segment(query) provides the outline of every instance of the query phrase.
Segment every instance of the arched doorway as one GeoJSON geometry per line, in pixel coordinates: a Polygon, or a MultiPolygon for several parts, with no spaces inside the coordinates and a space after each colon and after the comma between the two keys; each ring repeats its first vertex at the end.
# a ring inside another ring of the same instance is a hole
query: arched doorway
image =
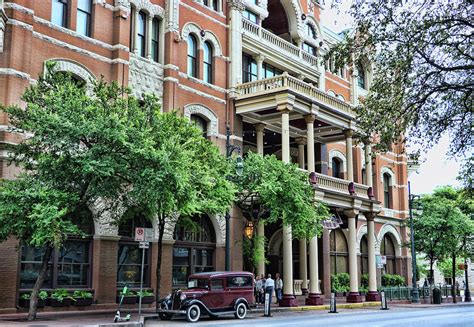
{"type": "Polygon", "coordinates": [[[386,258],[385,273],[390,274],[396,274],[397,272],[396,259],[396,254],[394,242],[392,238],[389,233],[386,233],[382,239],[380,251],[382,256],[386,256],[386,258]]]}
{"type": "Polygon", "coordinates": [[[360,247],[360,272],[359,276],[363,275],[364,274],[368,274],[368,241],[366,235],[364,235],[361,240],[360,247]]]}
{"type": "Polygon", "coordinates": [[[192,224],[184,224],[182,220],[178,221],[175,228],[174,235],[175,243],[173,247],[172,288],[181,288],[187,285],[186,281],[188,276],[195,273],[211,271],[215,270],[215,261],[216,235],[210,218],[206,215],[192,217],[192,224]]]}
{"type": "Polygon", "coordinates": [[[262,27],[273,33],[278,36],[288,41],[291,41],[290,31],[288,19],[287,14],[280,0],[269,0],[267,8],[269,13],[268,17],[262,21],[262,27]]]}
{"type": "Polygon", "coordinates": [[[331,274],[344,273],[348,273],[348,247],[345,235],[344,234],[341,229],[336,229],[331,231],[330,238],[330,262],[331,274]]]}

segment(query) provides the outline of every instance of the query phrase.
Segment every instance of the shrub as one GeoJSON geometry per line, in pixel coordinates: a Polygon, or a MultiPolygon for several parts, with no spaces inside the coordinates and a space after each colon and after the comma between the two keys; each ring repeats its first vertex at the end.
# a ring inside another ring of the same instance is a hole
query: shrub
{"type": "Polygon", "coordinates": [[[68,299],[73,299],[70,295],[67,289],[55,289],[51,296],[51,298],[56,300],[60,302],[63,302],[65,299],[70,298],[68,299]]]}
{"type": "Polygon", "coordinates": [[[348,273],[337,273],[339,274],[331,275],[332,292],[348,292],[350,289],[350,277],[348,273]]]}
{"type": "Polygon", "coordinates": [[[145,290],[141,292],[139,291],[137,292],[137,296],[142,297],[142,298],[146,296],[153,296],[153,292],[149,290],[145,290]]]}
{"type": "Polygon", "coordinates": [[[84,299],[88,298],[92,298],[93,296],[91,292],[88,292],[84,290],[75,290],[73,294],[73,298],[84,298],[84,299]]]}
{"type": "Polygon", "coordinates": [[[405,279],[403,276],[395,274],[393,275],[389,274],[385,274],[383,275],[382,276],[382,285],[386,287],[395,286],[405,286],[405,279]]]}
{"type": "Polygon", "coordinates": [[[369,283],[369,278],[368,274],[362,274],[361,279],[361,287],[368,287],[369,283]]]}

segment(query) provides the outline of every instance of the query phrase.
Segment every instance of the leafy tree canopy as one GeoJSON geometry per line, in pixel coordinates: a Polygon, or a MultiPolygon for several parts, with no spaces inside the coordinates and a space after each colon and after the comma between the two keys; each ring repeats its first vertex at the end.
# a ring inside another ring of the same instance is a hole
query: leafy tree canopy
{"type": "MultiPolygon", "coordinates": [[[[341,67],[348,62],[355,66],[369,59],[373,64],[373,76],[370,86],[370,92],[358,109],[359,125],[365,131],[367,136],[378,135],[378,148],[385,151],[393,143],[397,143],[404,134],[411,142],[418,143],[425,149],[438,142],[441,136],[446,133],[450,134],[451,144],[449,153],[454,156],[471,156],[471,133],[474,81],[473,77],[474,27],[472,16],[474,9],[472,1],[445,1],[353,0],[350,12],[354,20],[354,32],[346,34],[345,41],[337,45],[327,54],[327,58],[336,55],[336,66],[341,67]]],[[[472,165],[472,160],[467,160],[466,165],[472,165]]],[[[341,1],[336,0],[332,2],[338,5],[341,1]]]]}

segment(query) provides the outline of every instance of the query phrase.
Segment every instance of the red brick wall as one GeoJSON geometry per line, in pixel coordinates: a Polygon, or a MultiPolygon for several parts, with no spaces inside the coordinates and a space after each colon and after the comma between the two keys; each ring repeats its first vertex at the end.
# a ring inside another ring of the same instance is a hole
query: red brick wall
{"type": "Polygon", "coordinates": [[[16,307],[18,292],[18,283],[19,255],[17,248],[19,243],[16,239],[10,238],[7,241],[0,243],[1,273],[0,284],[0,312],[4,309],[11,309],[16,307]]]}

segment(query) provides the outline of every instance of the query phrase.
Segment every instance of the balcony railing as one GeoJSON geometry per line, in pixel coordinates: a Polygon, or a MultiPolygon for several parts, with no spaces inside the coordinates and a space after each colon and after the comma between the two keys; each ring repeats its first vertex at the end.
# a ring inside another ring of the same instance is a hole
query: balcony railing
{"type": "Polygon", "coordinates": [[[242,27],[245,34],[260,42],[265,44],[274,49],[284,54],[289,57],[293,57],[295,59],[302,59],[306,62],[313,66],[317,67],[318,63],[318,58],[287,41],[270,32],[259,26],[245,19],[242,19],[242,27]]]}
{"type": "Polygon", "coordinates": [[[242,96],[252,95],[271,90],[276,91],[278,90],[291,89],[301,94],[311,100],[314,100],[319,103],[328,107],[339,110],[353,117],[355,116],[355,113],[349,104],[330,95],[309,84],[302,81],[284,72],[282,75],[256,81],[241,84],[237,86],[238,93],[242,96]]]}
{"type": "MultiPolygon", "coordinates": [[[[316,186],[324,190],[335,191],[343,193],[349,194],[348,190],[350,181],[341,179],[326,175],[318,173],[316,173],[317,177],[316,182],[317,180],[316,186]]],[[[355,191],[358,197],[369,199],[367,192],[369,187],[362,184],[354,183],[355,191]]]]}

